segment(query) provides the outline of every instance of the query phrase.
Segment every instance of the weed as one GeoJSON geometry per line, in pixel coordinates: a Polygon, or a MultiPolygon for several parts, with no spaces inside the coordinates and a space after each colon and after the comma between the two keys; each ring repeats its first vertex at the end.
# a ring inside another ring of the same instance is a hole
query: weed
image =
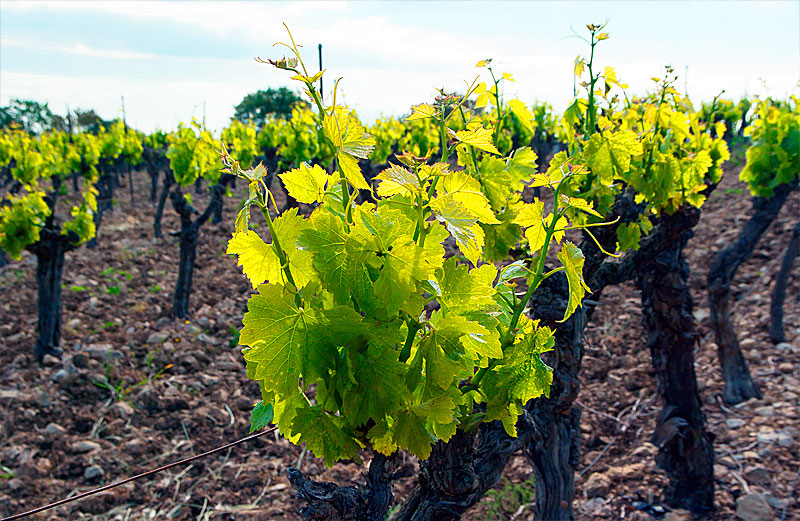
{"type": "Polygon", "coordinates": [[[516,513],[520,506],[532,503],[535,493],[534,477],[520,483],[511,483],[506,477],[502,478],[503,484],[502,488],[498,488],[491,490],[486,493],[489,507],[487,513],[486,520],[497,521],[505,520],[516,513]]]}

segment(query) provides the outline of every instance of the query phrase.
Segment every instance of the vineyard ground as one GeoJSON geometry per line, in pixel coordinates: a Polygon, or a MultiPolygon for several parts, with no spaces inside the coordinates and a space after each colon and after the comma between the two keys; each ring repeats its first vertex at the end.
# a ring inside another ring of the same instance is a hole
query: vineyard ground
{"type": "MultiPolygon", "coordinates": [[[[189,321],[170,320],[171,293],[177,274],[177,238],[151,240],[154,206],[141,199],[132,208],[126,187],[117,190],[118,207],[104,220],[97,249],[68,253],[64,274],[64,361],[41,368],[32,361],[36,322],[35,258],[26,254],[0,271],[0,515],[15,513],[233,441],[248,433],[250,408],[258,396],[258,385],[246,379],[243,361],[232,340],[252,290],[231,256],[224,255],[233,217],[232,200],[228,198],[223,226],[206,225],[201,231],[189,321]]],[[[722,382],[708,320],[705,278],[714,253],[735,238],[751,206],[745,186],[737,181],[738,168],[728,174],[708,203],[687,252],[692,268],[691,284],[700,334],[697,367],[700,388],[710,431],[715,435],[717,487],[715,521],[734,518],[735,498],[749,491],[766,493],[785,501],[800,461],[800,268],[797,262],[787,290],[785,322],[788,342],[780,351],[768,341],[769,293],[794,222],[800,214],[800,194],[795,192],[734,281],[735,325],[747,359],[765,398],[728,409],[721,401],[722,382]]],[[[655,467],[650,439],[659,405],[641,326],[639,297],[632,285],[608,289],[588,331],[579,402],[583,406],[581,470],[591,467],[577,481],[576,508],[579,519],[651,519],[633,506],[637,500],[660,506],[659,494],[666,476],[655,467]]],[[[342,463],[331,469],[286,441],[269,436],[245,446],[161,474],[34,517],[41,520],[72,519],[124,520],[131,519],[296,519],[297,505],[283,469],[298,465],[310,476],[343,484],[358,478],[362,466],[342,463]]],[[[514,457],[499,488],[522,483],[530,476],[524,457],[514,457]]],[[[395,491],[401,499],[413,485],[414,459],[402,459],[395,491]]],[[[493,519],[496,497],[485,499],[463,518],[472,520],[493,519]]],[[[164,220],[165,232],[179,227],[175,213],[168,207],[164,220]]],[[[800,519],[796,489],[786,519],[800,519]]],[[[139,195],[146,193],[147,176],[135,175],[139,195]]],[[[533,519],[524,508],[516,519],[533,519]]],[[[191,192],[199,208],[207,201],[191,192]]]]}

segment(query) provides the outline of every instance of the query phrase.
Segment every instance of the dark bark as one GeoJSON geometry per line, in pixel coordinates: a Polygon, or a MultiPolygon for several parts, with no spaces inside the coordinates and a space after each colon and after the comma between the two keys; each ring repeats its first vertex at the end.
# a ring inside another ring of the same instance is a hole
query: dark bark
{"type": "Polygon", "coordinates": [[[38,302],[37,340],[34,350],[34,355],[40,363],[45,355],[49,354],[60,357],[62,353],[60,346],[60,337],[62,317],[62,276],[65,257],[65,253],[74,249],[73,243],[79,239],[73,231],[63,236],[59,227],[50,218],[40,233],[40,240],[27,248],[37,257],[37,267],[36,276],[37,280],[38,302]]]}
{"type": "Polygon", "coordinates": [[[158,192],[158,175],[159,171],[155,168],[148,165],[147,169],[150,180],[150,202],[154,204],[157,200],[158,192]]]}
{"type": "Polygon", "coordinates": [[[195,261],[199,230],[202,225],[211,217],[222,196],[222,189],[216,184],[211,190],[211,198],[204,212],[193,220],[193,215],[200,213],[193,206],[188,203],[179,188],[173,191],[170,195],[172,206],[180,216],[181,228],[178,234],[180,245],[180,257],[178,278],[173,298],[173,317],[178,318],[185,318],[189,313],[189,297],[191,293],[192,279],[195,261]]]}
{"type": "Polygon", "coordinates": [[[562,316],[568,300],[568,285],[565,277],[560,273],[547,279],[539,289],[532,307],[536,317],[555,330],[555,348],[543,357],[554,373],[549,398],[542,398],[532,401],[527,408],[531,413],[536,427],[536,433],[525,446],[525,454],[533,469],[535,488],[535,500],[534,517],[538,519],[559,520],[574,520],[573,505],[575,472],[580,460],[580,431],[579,426],[581,410],[574,406],[580,387],[579,373],[584,349],[581,337],[585,326],[586,314],[584,308],[580,308],[564,323],[556,323],[562,316]]]}
{"type": "Polygon", "coordinates": [[[379,453],[375,453],[365,478],[365,485],[340,487],[334,483],[313,481],[304,477],[298,469],[290,467],[287,471],[287,476],[296,490],[296,497],[307,503],[300,511],[303,520],[329,520],[333,521],[344,520],[363,521],[384,520],[390,508],[393,496],[391,486],[391,465],[394,457],[389,458],[379,453]]]}
{"type": "Polygon", "coordinates": [[[127,163],[127,171],[129,191],[131,206],[135,206],[134,182],[132,168],[130,163],[127,163]]]}
{"type": "Polygon", "coordinates": [[[97,203],[97,210],[93,217],[96,232],[94,237],[87,243],[87,247],[92,249],[97,246],[98,236],[104,213],[112,211],[114,181],[113,164],[106,162],[101,166],[101,173],[96,185],[98,190],[97,203]]]}
{"type": "Polygon", "coordinates": [[[161,223],[166,200],[170,193],[171,188],[174,183],[174,178],[172,174],[169,170],[164,170],[163,187],[159,198],[154,220],[154,238],[163,238],[161,223]]]}
{"type": "Polygon", "coordinates": [[[770,310],[771,318],[769,332],[770,338],[775,344],[786,341],[783,324],[784,309],[783,308],[787,286],[792,267],[796,258],[800,252],[800,221],[798,221],[793,228],[792,234],[775,281],[775,283],[772,293],[770,310]]]}
{"type": "Polygon", "coordinates": [[[420,462],[419,481],[393,519],[395,521],[457,521],[465,511],[477,503],[487,491],[497,484],[510,457],[524,446],[535,434],[532,417],[525,411],[517,422],[518,438],[509,437],[500,422],[483,423],[478,427],[477,432],[467,433],[459,430],[447,443],[440,441],[434,445],[431,455],[427,460],[420,462]]]}
{"type": "Polygon", "coordinates": [[[1,268],[9,264],[9,259],[6,253],[2,250],[0,250],[0,268],[1,268]]]}
{"type": "MultiPolygon", "coordinates": [[[[221,192],[221,194],[226,194],[228,186],[232,184],[235,179],[235,176],[227,173],[222,173],[217,184],[218,188],[221,192]]],[[[215,207],[212,219],[212,224],[219,224],[222,220],[224,201],[224,197],[220,197],[218,203],[215,207]]]]}
{"type": "Polygon", "coordinates": [[[753,198],[753,214],[742,228],[736,242],[719,251],[712,262],[707,278],[709,297],[711,327],[714,331],[721,365],[724,383],[723,400],[729,404],[736,404],[751,398],[761,398],[761,393],[751,376],[738,342],[730,313],[731,283],[740,265],[749,258],[762,235],[778,214],[794,186],[785,184],[776,188],[773,196],[768,198],[757,197],[753,198]]]}
{"type": "Polygon", "coordinates": [[[681,208],[675,214],[662,216],[659,225],[662,243],[655,254],[641,257],[636,270],[636,283],[641,292],[643,325],[648,333],[647,342],[653,361],[659,393],[662,399],[662,410],[658,418],[653,440],[660,450],[656,458],[659,467],[667,472],[669,483],[665,492],[665,500],[670,506],[687,509],[697,513],[705,513],[713,507],[713,435],[705,431],[705,420],[698,391],[694,366],[694,348],[697,337],[692,310],[692,300],[688,285],[689,270],[683,255],[683,248],[693,233],[692,229],[699,220],[699,210],[692,208],[681,208]]]}

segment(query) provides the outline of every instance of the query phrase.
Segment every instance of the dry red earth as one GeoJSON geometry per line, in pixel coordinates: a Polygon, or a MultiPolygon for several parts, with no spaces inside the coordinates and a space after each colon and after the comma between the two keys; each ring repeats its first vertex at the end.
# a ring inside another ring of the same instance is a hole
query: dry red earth
{"type": "MultiPolygon", "coordinates": [[[[258,396],[258,386],[245,378],[244,364],[233,340],[251,290],[232,257],[224,255],[231,225],[206,225],[201,232],[189,322],[170,319],[171,290],[177,276],[177,238],[152,241],[153,205],[141,199],[132,207],[126,190],[119,189],[117,207],[102,226],[97,250],[80,249],[68,255],[64,272],[63,362],[40,368],[32,359],[36,322],[35,258],[26,254],[0,271],[0,515],[14,514],[238,439],[248,434],[250,409],[258,396]]],[[[780,501],[787,505],[785,519],[800,519],[795,481],[800,465],[800,276],[797,262],[787,293],[785,323],[788,341],[779,350],[767,339],[769,293],[793,224],[800,215],[800,194],[795,192],[734,281],[735,325],[752,371],[765,397],[730,409],[721,403],[721,377],[709,329],[705,277],[714,253],[737,236],[739,226],[749,213],[749,196],[732,171],[712,196],[687,250],[692,269],[691,284],[701,336],[697,353],[698,379],[710,431],[716,436],[716,509],[711,520],[734,519],[735,499],[748,492],[770,493],[777,520],[782,514],[780,501]]],[[[579,404],[582,408],[582,452],[575,507],[579,519],[652,519],[634,506],[660,506],[665,476],[654,464],[655,447],[648,443],[660,405],[641,326],[639,297],[632,285],[607,290],[588,330],[579,404]]],[[[246,445],[36,516],[32,519],[83,519],[120,520],[149,519],[297,519],[298,507],[283,470],[294,465],[313,477],[349,485],[363,469],[351,463],[328,469],[308,452],[270,434],[246,445]]],[[[499,488],[507,493],[486,498],[463,518],[474,519],[532,519],[529,509],[510,496],[511,489],[528,489],[529,468],[523,456],[513,459],[499,488]],[[500,502],[511,513],[498,516],[500,502]]],[[[401,499],[413,485],[414,459],[406,456],[394,491],[401,499]]],[[[164,231],[176,230],[177,218],[169,207],[164,219],[164,231]]],[[[226,219],[231,222],[233,201],[227,200],[226,219]]],[[[145,193],[146,176],[135,179],[145,193]]],[[[206,197],[194,196],[199,207],[206,197]]]]}

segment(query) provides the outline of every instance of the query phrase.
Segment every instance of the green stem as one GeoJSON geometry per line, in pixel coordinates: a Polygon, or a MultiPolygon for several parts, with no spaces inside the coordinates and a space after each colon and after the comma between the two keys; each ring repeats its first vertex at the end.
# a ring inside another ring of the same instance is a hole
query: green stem
{"type": "Polygon", "coordinates": [[[404,364],[408,359],[410,355],[412,345],[417,333],[422,327],[420,324],[415,321],[411,321],[409,318],[406,322],[408,328],[408,332],[406,340],[399,356],[399,361],[404,364]]]}
{"type": "MultiPolygon", "coordinates": [[[[544,267],[547,253],[557,221],[562,217],[566,208],[559,212],[558,197],[559,193],[563,184],[563,179],[554,192],[554,208],[552,222],[547,226],[545,241],[539,253],[540,257],[540,261],[533,278],[522,300],[515,307],[508,330],[501,343],[501,349],[504,351],[513,344],[519,320],[528,302],[536,289],[543,280],[557,270],[553,270],[544,276],[544,267]]],[[[471,383],[461,388],[462,394],[472,390],[477,390],[481,381],[485,374],[501,361],[498,359],[492,359],[487,367],[479,369],[470,381],[471,383]]]]}
{"type": "Polygon", "coordinates": [[[588,102],[586,135],[588,136],[593,133],[596,125],[595,121],[596,113],[594,95],[594,89],[597,79],[593,74],[593,62],[594,50],[597,43],[595,39],[594,31],[592,31],[590,44],[591,48],[590,55],[590,59],[588,63],[588,68],[590,76],[590,82],[588,96],[588,102]]]}
{"type": "Polygon", "coordinates": [[[259,207],[267,223],[272,241],[272,246],[278,258],[288,283],[292,285],[296,290],[295,297],[295,301],[299,308],[302,302],[299,290],[293,278],[289,265],[288,257],[285,252],[281,247],[278,235],[275,230],[274,225],[266,205],[259,202],[259,207]]]}

